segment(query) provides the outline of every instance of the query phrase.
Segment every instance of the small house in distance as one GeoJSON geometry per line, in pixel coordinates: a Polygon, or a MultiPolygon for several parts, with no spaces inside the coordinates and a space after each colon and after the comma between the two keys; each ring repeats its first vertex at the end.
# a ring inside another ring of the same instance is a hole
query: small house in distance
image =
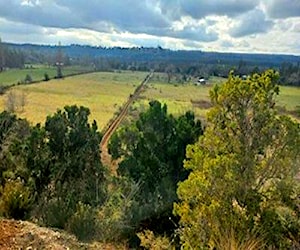
{"type": "Polygon", "coordinates": [[[200,86],[198,85],[205,85],[206,84],[206,80],[205,79],[201,77],[202,78],[199,78],[196,84],[196,85],[200,86]]]}

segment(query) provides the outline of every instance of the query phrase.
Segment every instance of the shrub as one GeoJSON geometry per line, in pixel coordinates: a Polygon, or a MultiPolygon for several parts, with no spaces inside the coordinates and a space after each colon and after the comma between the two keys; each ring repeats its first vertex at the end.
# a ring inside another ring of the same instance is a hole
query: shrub
{"type": "Polygon", "coordinates": [[[0,214],[3,214],[5,217],[17,219],[24,219],[27,214],[30,210],[32,204],[33,198],[30,191],[28,187],[24,186],[24,185],[21,180],[17,179],[18,180],[13,180],[7,181],[3,189],[0,202],[0,214]]]}
{"type": "Polygon", "coordinates": [[[45,201],[44,200],[40,207],[38,207],[37,215],[41,220],[42,224],[43,224],[47,226],[59,228],[63,229],[67,223],[67,222],[74,212],[74,211],[70,205],[70,201],[66,198],[59,197],[55,197],[45,201]]]}
{"type": "Polygon", "coordinates": [[[80,202],[77,205],[76,211],[70,218],[68,222],[67,227],[68,231],[76,235],[77,238],[82,241],[87,241],[93,239],[97,230],[96,215],[96,210],[94,209],[89,205],[84,204],[80,202]]]}
{"type": "Polygon", "coordinates": [[[26,84],[29,83],[33,82],[32,81],[32,77],[28,74],[26,75],[24,80],[26,84]]]}
{"type": "Polygon", "coordinates": [[[50,79],[48,74],[46,73],[44,73],[44,81],[49,81],[50,79]]]}
{"type": "Polygon", "coordinates": [[[176,248],[172,247],[170,242],[168,238],[164,236],[155,236],[153,232],[149,230],[145,230],[145,231],[138,233],[137,234],[141,242],[141,247],[151,250],[162,250],[166,249],[171,250],[169,249],[174,249],[176,248]]]}

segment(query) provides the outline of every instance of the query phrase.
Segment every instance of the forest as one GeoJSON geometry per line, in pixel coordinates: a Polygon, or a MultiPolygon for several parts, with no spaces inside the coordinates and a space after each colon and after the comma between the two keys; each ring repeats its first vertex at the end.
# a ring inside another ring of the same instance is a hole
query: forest
{"type": "Polygon", "coordinates": [[[37,64],[56,65],[58,60],[66,66],[73,65],[79,65],[92,68],[95,71],[105,71],[122,70],[145,71],[153,70],[157,72],[165,72],[171,75],[180,74],[183,80],[193,77],[200,77],[219,76],[227,78],[229,70],[234,69],[235,73],[241,76],[256,73],[261,73],[270,68],[280,72],[280,78],[279,83],[285,85],[300,86],[300,60],[299,56],[290,55],[231,53],[223,53],[213,52],[176,50],[164,49],[159,46],[156,48],[149,48],[139,47],[133,48],[111,47],[113,48],[77,45],[76,44],[65,46],[57,45],[53,46],[47,45],[17,44],[5,43],[1,43],[0,52],[1,59],[0,64],[1,68],[21,68],[27,65],[37,64]],[[61,52],[60,59],[57,56],[61,52]]]}

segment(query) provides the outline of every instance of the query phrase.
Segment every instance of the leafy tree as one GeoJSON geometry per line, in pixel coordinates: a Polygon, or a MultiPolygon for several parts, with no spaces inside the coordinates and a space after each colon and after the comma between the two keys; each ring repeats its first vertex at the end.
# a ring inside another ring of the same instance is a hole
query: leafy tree
{"type": "Polygon", "coordinates": [[[80,196],[80,201],[93,205],[100,205],[104,198],[104,191],[100,188],[103,184],[104,178],[104,169],[101,163],[99,146],[101,139],[101,135],[97,130],[97,125],[95,120],[91,126],[88,122],[88,117],[90,113],[89,109],[84,107],[70,106],[66,106],[63,112],[60,110],[52,116],[47,117],[45,128],[49,140],[48,144],[50,151],[51,179],[58,185],[65,184],[77,192],[73,193],[80,196]]]}
{"type": "MultiPolygon", "coordinates": [[[[29,202],[35,201],[33,216],[42,220],[45,224],[58,227],[65,227],[70,217],[74,214],[79,203],[86,204],[94,208],[101,205],[104,201],[105,197],[104,170],[101,163],[99,147],[101,136],[97,129],[96,122],[89,124],[88,119],[89,114],[89,109],[83,107],[71,106],[66,106],[63,112],[60,110],[52,116],[47,117],[45,127],[38,125],[31,127],[27,121],[19,119],[7,112],[0,113],[0,183],[5,193],[0,194],[0,196],[8,198],[5,204],[16,205],[15,210],[18,211],[18,206],[23,204],[23,201],[14,195],[15,192],[7,182],[15,183],[15,180],[21,180],[20,192],[24,189],[30,200],[29,202]],[[20,202],[15,204],[14,201],[20,202]]],[[[23,211],[22,207],[19,208],[23,211]]]]}
{"type": "MultiPolygon", "coordinates": [[[[18,119],[17,119],[16,115],[10,113],[6,111],[2,111],[4,112],[0,113],[0,145],[2,145],[3,142],[6,135],[11,129],[18,119]]],[[[1,150],[1,146],[0,147],[1,150]]]]}
{"type": "Polygon", "coordinates": [[[4,69],[5,63],[5,54],[4,47],[2,43],[1,38],[0,39],[0,71],[1,73],[4,69]]]}
{"type": "Polygon", "coordinates": [[[238,242],[250,237],[262,238],[267,245],[277,248],[287,249],[300,240],[299,201],[299,181],[295,178],[299,171],[300,129],[299,125],[288,117],[277,115],[274,108],[274,100],[279,91],[277,84],[278,74],[272,71],[267,71],[261,75],[255,74],[247,80],[243,80],[230,74],[226,84],[215,87],[210,93],[212,102],[214,106],[208,114],[208,126],[204,134],[196,144],[187,147],[187,155],[188,159],[185,163],[185,168],[191,171],[187,180],[179,184],[178,193],[180,201],[174,207],[175,214],[180,216],[180,236],[185,249],[214,248],[220,239],[234,234],[238,242]]]}
{"type": "Polygon", "coordinates": [[[172,214],[172,205],[176,198],[176,186],[178,182],[184,180],[187,176],[188,172],[182,167],[182,163],[185,156],[185,151],[186,145],[194,142],[202,132],[200,121],[196,122],[193,114],[189,112],[177,118],[167,114],[167,105],[162,105],[157,101],[152,101],[148,110],[140,115],[139,119],[131,126],[123,128],[113,135],[109,145],[109,149],[114,158],[121,157],[122,161],[120,162],[118,170],[119,175],[128,177],[140,185],[140,190],[136,199],[138,204],[133,210],[132,217],[133,224],[138,225],[144,220],[143,224],[150,226],[156,224],[157,228],[155,230],[163,231],[171,228],[166,228],[173,225],[168,219],[172,214]],[[170,225],[164,225],[164,218],[170,225]]]}

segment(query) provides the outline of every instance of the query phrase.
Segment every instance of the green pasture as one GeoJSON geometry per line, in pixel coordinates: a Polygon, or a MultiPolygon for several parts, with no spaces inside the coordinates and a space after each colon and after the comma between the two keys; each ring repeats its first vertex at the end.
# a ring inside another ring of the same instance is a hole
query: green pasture
{"type": "Polygon", "coordinates": [[[217,77],[212,78],[208,80],[206,85],[196,86],[196,80],[191,80],[187,83],[169,83],[169,84],[165,82],[165,78],[160,72],[159,77],[155,76],[151,82],[147,86],[146,90],[142,93],[139,101],[135,104],[137,107],[146,105],[150,100],[157,100],[168,105],[168,111],[175,115],[180,115],[190,110],[193,111],[198,118],[204,118],[207,111],[211,106],[210,102],[209,93],[210,89],[216,84],[220,84],[225,80],[217,77]]]}
{"type": "MultiPolygon", "coordinates": [[[[26,75],[30,75],[33,81],[40,81],[44,80],[44,76],[46,72],[50,78],[54,78],[57,74],[57,70],[56,67],[51,66],[39,65],[27,65],[26,68],[22,69],[10,69],[0,73],[0,86],[5,86],[12,85],[24,82],[26,75]]],[[[89,71],[93,68],[88,67],[76,66],[67,66],[62,68],[62,72],[64,76],[66,76],[74,74],[89,71]]]]}
{"type": "Polygon", "coordinates": [[[26,118],[34,124],[39,122],[43,123],[47,115],[53,114],[57,109],[61,109],[67,105],[79,105],[89,107],[91,111],[91,118],[96,120],[100,129],[104,127],[127,99],[130,94],[133,93],[136,87],[146,76],[147,72],[139,72],[135,73],[129,72],[116,73],[102,72],[75,76],[62,79],[57,79],[45,82],[27,85],[21,85],[13,87],[4,95],[0,96],[0,109],[4,111],[9,93],[13,93],[16,98],[17,105],[22,96],[25,96],[25,103],[24,108],[18,107],[17,112],[18,116],[26,118]]]}
{"type": "MultiPolygon", "coordinates": [[[[166,83],[166,77],[161,73],[157,76],[155,76],[149,84],[147,88],[142,94],[140,100],[134,105],[137,107],[144,107],[151,100],[156,99],[163,103],[167,104],[169,111],[175,115],[184,114],[186,111],[191,110],[195,113],[198,118],[204,118],[206,113],[210,107],[210,103],[209,90],[216,84],[222,84],[226,79],[218,77],[213,77],[209,78],[206,85],[195,86],[196,79],[192,79],[187,83],[183,84],[177,83],[166,83]]],[[[276,99],[276,107],[283,108],[290,114],[290,111],[300,110],[300,88],[285,86],[280,86],[280,92],[276,99]]]]}
{"type": "Polygon", "coordinates": [[[300,111],[300,87],[281,86],[280,87],[279,91],[279,95],[276,99],[276,102],[277,106],[284,107],[286,110],[291,111],[292,111],[298,108],[300,111]]]}

